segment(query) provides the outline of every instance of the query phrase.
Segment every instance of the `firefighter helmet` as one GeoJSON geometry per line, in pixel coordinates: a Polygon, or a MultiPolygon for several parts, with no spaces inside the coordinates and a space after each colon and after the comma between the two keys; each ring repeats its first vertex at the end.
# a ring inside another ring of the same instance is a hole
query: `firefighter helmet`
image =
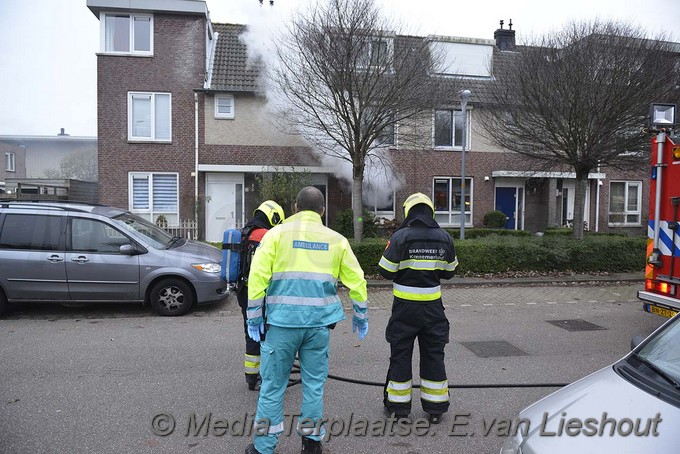
{"type": "Polygon", "coordinates": [[[434,218],[434,207],[433,203],[429,197],[424,194],[420,193],[414,193],[407,198],[403,204],[404,214],[405,217],[408,217],[409,212],[412,207],[419,204],[424,204],[428,206],[432,211],[432,213],[434,218]]]}
{"type": "Polygon", "coordinates": [[[279,204],[271,200],[264,201],[255,211],[254,216],[257,211],[260,211],[265,214],[271,225],[274,226],[282,222],[285,218],[284,210],[279,204]]]}

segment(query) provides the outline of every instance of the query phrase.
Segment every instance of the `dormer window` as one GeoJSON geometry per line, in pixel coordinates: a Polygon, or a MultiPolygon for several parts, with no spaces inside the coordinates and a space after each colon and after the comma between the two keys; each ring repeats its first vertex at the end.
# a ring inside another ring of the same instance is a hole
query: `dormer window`
{"type": "Polygon", "coordinates": [[[392,41],[385,38],[372,38],[365,45],[364,52],[360,55],[358,65],[361,68],[390,68],[391,64],[393,51],[392,46],[392,41]]]}
{"type": "Polygon", "coordinates": [[[153,55],[153,16],[145,14],[111,13],[103,13],[101,22],[102,26],[102,45],[104,53],[124,54],[153,55]]]}

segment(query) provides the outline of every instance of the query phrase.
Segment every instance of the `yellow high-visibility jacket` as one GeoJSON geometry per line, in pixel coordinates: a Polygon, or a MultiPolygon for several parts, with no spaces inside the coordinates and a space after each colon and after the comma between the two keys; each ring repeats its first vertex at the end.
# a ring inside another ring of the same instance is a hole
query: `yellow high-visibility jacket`
{"type": "Polygon", "coordinates": [[[345,319],[342,303],[337,293],[338,278],[348,288],[353,307],[353,319],[360,323],[367,321],[367,287],[363,272],[346,238],[322,224],[319,214],[312,211],[302,211],[290,217],[270,230],[264,237],[253,257],[248,282],[248,296],[247,323],[254,326],[264,321],[275,326],[296,328],[327,326],[345,319]]]}

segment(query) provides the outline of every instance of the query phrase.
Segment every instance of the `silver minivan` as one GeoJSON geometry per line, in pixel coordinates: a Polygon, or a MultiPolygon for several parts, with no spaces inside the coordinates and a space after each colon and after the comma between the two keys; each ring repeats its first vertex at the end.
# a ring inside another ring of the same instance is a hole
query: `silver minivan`
{"type": "Polygon", "coordinates": [[[125,210],[104,206],[58,202],[0,202],[0,314],[8,303],[39,302],[81,303],[104,302],[128,302],[149,304],[159,315],[184,315],[196,304],[216,302],[223,299],[228,291],[226,282],[220,278],[221,262],[221,251],[213,246],[173,236],[149,222],[125,210]]]}

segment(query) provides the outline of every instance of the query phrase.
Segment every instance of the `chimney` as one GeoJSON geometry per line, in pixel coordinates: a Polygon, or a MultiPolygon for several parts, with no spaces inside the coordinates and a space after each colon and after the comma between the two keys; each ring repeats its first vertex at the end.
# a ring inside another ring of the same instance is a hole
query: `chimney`
{"type": "Polygon", "coordinates": [[[65,128],[60,128],[60,134],[59,132],[58,136],[68,136],[70,135],[65,133],[65,128]]]}
{"type": "Polygon", "coordinates": [[[512,21],[510,18],[509,25],[509,29],[503,29],[504,20],[500,20],[500,28],[494,32],[494,38],[496,41],[496,45],[500,51],[514,51],[516,46],[515,45],[515,30],[512,30],[512,21]]]}

